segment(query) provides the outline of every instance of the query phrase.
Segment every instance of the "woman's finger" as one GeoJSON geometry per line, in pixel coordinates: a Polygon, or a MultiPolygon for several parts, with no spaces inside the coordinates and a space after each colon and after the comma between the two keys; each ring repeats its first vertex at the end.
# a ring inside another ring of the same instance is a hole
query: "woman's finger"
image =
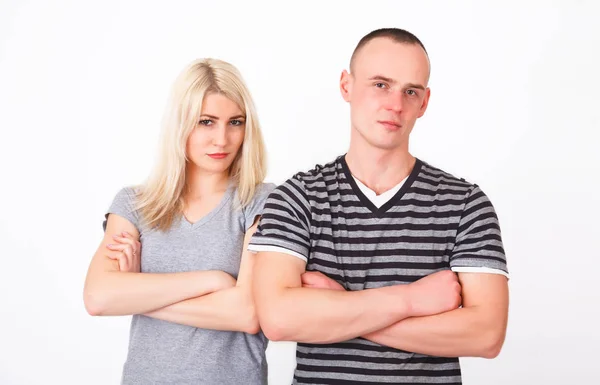
{"type": "Polygon", "coordinates": [[[118,258],[119,264],[119,270],[122,271],[128,271],[129,269],[129,262],[126,254],[125,254],[121,252],[118,258]]]}
{"type": "Polygon", "coordinates": [[[126,244],[122,244],[116,243],[118,244],[107,244],[107,246],[106,246],[109,250],[116,251],[122,251],[128,247],[132,247],[130,245],[126,244]]]}
{"type": "Polygon", "coordinates": [[[132,246],[133,248],[135,245],[136,241],[132,238],[123,237],[118,235],[113,235],[112,237],[114,241],[115,241],[121,244],[128,244],[132,246]]]}
{"type": "Polygon", "coordinates": [[[115,260],[117,260],[121,256],[122,252],[118,251],[113,251],[115,252],[110,252],[105,255],[110,259],[115,260]]]}
{"type": "Polygon", "coordinates": [[[137,240],[129,233],[125,231],[121,233],[121,236],[132,240],[135,241],[137,240]]]}
{"type": "Polygon", "coordinates": [[[130,245],[125,245],[124,249],[121,251],[127,256],[129,263],[130,265],[132,261],[134,256],[134,250],[132,246],[130,245]]]}

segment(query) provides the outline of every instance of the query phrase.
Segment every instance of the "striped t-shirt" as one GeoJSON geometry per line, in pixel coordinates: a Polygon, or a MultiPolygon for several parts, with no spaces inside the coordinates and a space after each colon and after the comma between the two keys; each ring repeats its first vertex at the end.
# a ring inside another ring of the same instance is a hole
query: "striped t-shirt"
{"type": "MultiPolygon", "coordinates": [[[[389,201],[378,208],[363,193],[350,173],[344,157],[340,156],[333,162],[296,175],[274,190],[266,201],[258,229],[251,241],[250,251],[276,250],[294,255],[307,261],[306,271],[320,271],[341,284],[348,290],[359,290],[409,283],[441,270],[493,272],[508,275],[498,220],[491,202],[479,187],[442,171],[418,159],[411,173],[398,191],[389,201]]],[[[458,358],[443,358],[408,352],[385,346],[360,338],[331,344],[316,344],[298,343],[296,355],[297,361],[293,384],[339,384],[416,383],[461,384],[461,374],[458,358]]]]}

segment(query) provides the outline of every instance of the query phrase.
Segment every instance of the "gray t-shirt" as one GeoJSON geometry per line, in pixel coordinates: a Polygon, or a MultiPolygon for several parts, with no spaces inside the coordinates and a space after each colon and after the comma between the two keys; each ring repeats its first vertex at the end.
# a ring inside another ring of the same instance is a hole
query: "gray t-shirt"
{"type": "MultiPolygon", "coordinates": [[[[128,354],[123,371],[122,384],[267,384],[267,364],[265,356],[267,341],[263,334],[252,335],[241,332],[217,331],[192,327],[155,319],[142,315],[133,315],[131,324],[128,354]]],[[[165,232],[144,228],[137,213],[133,208],[135,193],[132,188],[124,188],[118,192],[106,215],[113,213],[128,219],[140,231],[141,253],[141,271],[145,273],[166,273],[205,270],[221,270],[236,278],[239,270],[245,233],[252,225],[256,216],[261,214],[265,200],[276,185],[263,183],[258,189],[253,201],[242,210],[234,205],[237,198],[235,186],[229,187],[219,204],[209,213],[192,225],[182,216],[174,221],[170,229],[165,232]]]]}

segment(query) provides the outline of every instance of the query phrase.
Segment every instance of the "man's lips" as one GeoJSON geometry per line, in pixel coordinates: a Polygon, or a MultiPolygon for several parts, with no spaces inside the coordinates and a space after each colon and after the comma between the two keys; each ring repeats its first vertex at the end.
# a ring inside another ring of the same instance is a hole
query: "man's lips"
{"type": "Polygon", "coordinates": [[[378,121],[378,123],[379,123],[385,127],[386,129],[393,130],[399,130],[397,129],[401,128],[401,124],[394,121],[385,120],[378,121]]]}

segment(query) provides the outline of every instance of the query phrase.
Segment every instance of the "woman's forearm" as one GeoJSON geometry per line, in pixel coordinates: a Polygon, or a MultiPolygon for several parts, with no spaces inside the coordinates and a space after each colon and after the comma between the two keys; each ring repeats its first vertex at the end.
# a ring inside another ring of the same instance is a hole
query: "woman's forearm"
{"type": "Polygon", "coordinates": [[[148,313],[144,315],[155,318],[180,324],[207,329],[230,331],[239,331],[254,334],[258,332],[259,328],[250,290],[244,287],[238,286],[218,291],[203,296],[182,301],[148,313]]]}
{"type": "Polygon", "coordinates": [[[200,271],[158,274],[152,273],[133,273],[114,271],[103,271],[90,279],[84,291],[84,302],[89,313],[93,315],[126,315],[146,313],[191,298],[200,296],[235,285],[235,279],[222,271],[200,271]]]}

